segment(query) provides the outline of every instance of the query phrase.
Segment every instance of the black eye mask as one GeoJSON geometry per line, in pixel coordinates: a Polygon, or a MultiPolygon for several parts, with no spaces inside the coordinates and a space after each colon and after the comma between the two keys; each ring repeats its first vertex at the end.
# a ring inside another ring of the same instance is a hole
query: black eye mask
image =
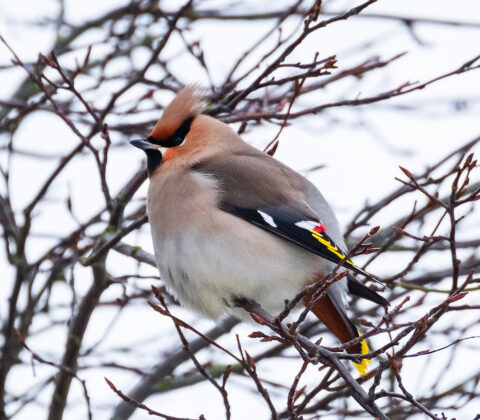
{"type": "Polygon", "coordinates": [[[146,140],[152,143],[160,145],[167,148],[180,146],[184,141],[185,137],[188,133],[190,129],[191,124],[193,120],[193,116],[184,121],[178,129],[168,138],[166,140],[160,141],[155,140],[153,137],[149,136],[146,140]]]}
{"type": "Polygon", "coordinates": [[[188,117],[181,125],[170,137],[160,142],[151,136],[150,136],[145,139],[138,139],[130,141],[130,144],[144,151],[147,156],[147,167],[149,175],[153,174],[153,173],[160,164],[162,160],[162,153],[158,150],[157,146],[168,148],[180,146],[185,141],[185,137],[188,133],[194,117],[188,117]]]}

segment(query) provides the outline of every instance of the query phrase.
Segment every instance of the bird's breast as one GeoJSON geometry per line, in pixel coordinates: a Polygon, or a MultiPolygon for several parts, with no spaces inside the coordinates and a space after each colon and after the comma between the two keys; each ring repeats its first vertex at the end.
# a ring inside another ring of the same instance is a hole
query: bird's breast
{"type": "Polygon", "coordinates": [[[147,207],[157,263],[162,277],[182,304],[213,318],[217,317],[226,311],[241,313],[229,307],[234,297],[245,297],[256,301],[267,310],[277,312],[281,311],[285,300],[294,297],[316,273],[324,271],[329,264],[313,254],[218,208],[218,203],[221,190],[216,180],[205,174],[189,172],[169,180],[166,176],[162,181],[150,186],[147,207]]]}

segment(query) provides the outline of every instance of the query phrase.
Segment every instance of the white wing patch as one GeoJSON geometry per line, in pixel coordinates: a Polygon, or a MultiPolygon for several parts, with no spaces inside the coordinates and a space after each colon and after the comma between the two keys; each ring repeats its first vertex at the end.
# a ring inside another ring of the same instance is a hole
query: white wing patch
{"type": "Polygon", "coordinates": [[[269,225],[273,227],[277,227],[277,226],[273,218],[268,214],[262,211],[258,210],[257,210],[260,215],[261,215],[265,222],[269,224],[269,225]]]}
{"type": "Polygon", "coordinates": [[[301,221],[294,224],[297,226],[297,227],[305,229],[309,231],[313,230],[318,224],[318,222],[317,222],[309,220],[305,221],[301,221]]]}

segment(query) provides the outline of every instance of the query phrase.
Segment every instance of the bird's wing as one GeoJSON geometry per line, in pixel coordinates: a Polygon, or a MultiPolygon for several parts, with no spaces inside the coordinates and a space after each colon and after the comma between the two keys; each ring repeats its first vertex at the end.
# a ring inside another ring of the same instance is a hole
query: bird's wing
{"type": "Polygon", "coordinates": [[[224,156],[198,163],[192,167],[193,170],[208,174],[220,183],[221,201],[219,205],[223,210],[271,232],[312,252],[334,263],[342,262],[345,267],[365,276],[371,276],[345,257],[344,244],[338,229],[338,224],[330,207],[315,187],[299,174],[272,158],[259,152],[251,152],[224,156]]]}

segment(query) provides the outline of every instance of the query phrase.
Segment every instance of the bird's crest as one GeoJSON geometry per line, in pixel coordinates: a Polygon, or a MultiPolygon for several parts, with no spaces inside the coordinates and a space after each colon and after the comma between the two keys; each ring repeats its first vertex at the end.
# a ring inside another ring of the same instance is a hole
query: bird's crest
{"type": "Polygon", "coordinates": [[[204,107],[204,103],[202,100],[199,89],[196,85],[191,85],[180,90],[172,101],[166,108],[161,117],[155,125],[150,135],[156,140],[163,140],[168,138],[181,126],[184,121],[201,113],[204,107]]]}

